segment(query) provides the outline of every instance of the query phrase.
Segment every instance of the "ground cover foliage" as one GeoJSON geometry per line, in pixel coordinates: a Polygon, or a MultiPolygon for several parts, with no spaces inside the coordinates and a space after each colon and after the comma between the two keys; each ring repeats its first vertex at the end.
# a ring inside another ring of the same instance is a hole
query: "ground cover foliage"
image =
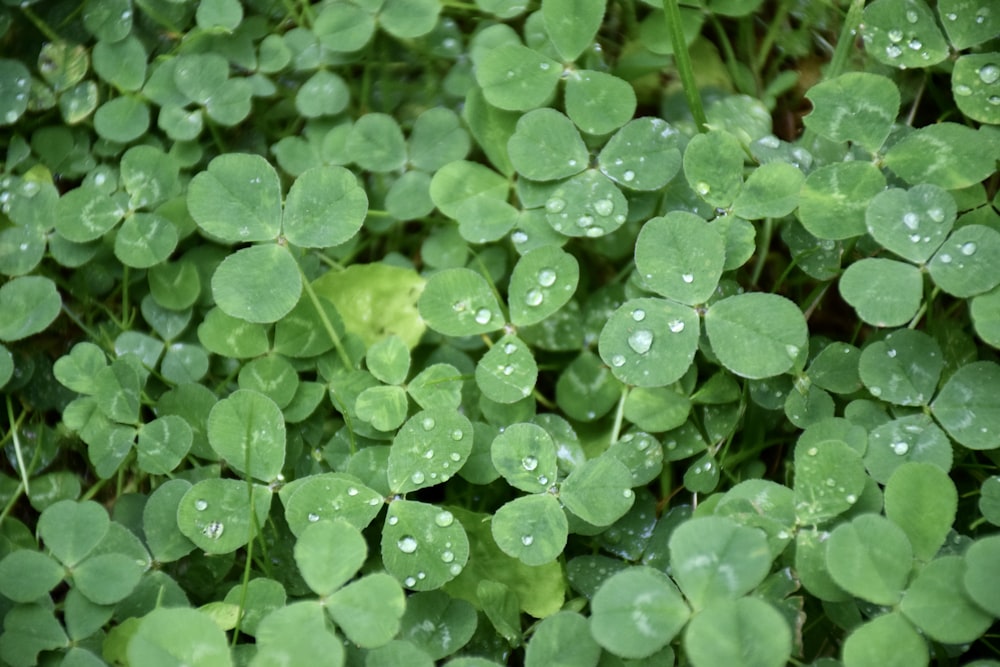
{"type": "Polygon", "coordinates": [[[501,665],[892,666],[999,664],[995,622],[1000,613],[1000,226],[997,166],[1000,149],[1000,8],[986,0],[812,2],[605,0],[326,0],[105,0],[5,3],[0,10],[0,138],[0,385],[6,469],[0,477],[0,663],[19,666],[501,665]]]}

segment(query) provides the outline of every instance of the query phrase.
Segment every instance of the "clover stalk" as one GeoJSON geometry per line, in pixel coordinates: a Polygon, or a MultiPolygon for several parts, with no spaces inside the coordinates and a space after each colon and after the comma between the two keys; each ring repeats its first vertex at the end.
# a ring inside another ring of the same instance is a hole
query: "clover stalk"
{"type": "Polygon", "coordinates": [[[663,3],[666,25],[673,47],[675,62],[687,102],[699,132],[707,132],[707,119],[695,81],[692,63],[687,47],[681,22],[678,0],[664,0],[663,3]]]}

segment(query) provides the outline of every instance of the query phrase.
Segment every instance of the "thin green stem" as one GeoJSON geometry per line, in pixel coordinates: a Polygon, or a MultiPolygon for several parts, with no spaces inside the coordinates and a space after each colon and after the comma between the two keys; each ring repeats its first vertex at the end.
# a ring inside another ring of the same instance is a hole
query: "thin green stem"
{"type": "Polygon", "coordinates": [[[344,348],[341,340],[328,317],[318,297],[312,287],[310,282],[305,274],[299,266],[303,285],[309,299],[316,311],[325,331],[333,343],[339,357],[346,370],[352,369],[352,363],[344,348]]]}
{"type": "Polygon", "coordinates": [[[845,71],[849,56],[854,49],[856,36],[861,24],[865,0],[852,0],[845,19],[833,56],[824,76],[826,81],[837,77],[845,71]]]}
{"type": "Polygon", "coordinates": [[[755,77],[759,82],[761,79],[761,73],[773,48],[775,42],[779,34],[785,30],[785,23],[792,5],[792,0],[782,0],[779,5],[774,17],[769,21],[768,29],[761,42],[757,51],[753,67],[755,77]]]}
{"type": "Polygon", "coordinates": [[[763,222],[760,239],[758,246],[757,255],[752,274],[750,284],[756,287],[763,272],[766,263],[774,228],[774,224],[771,218],[766,218],[763,222]]]}
{"type": "Polygon", "coordinates": [[[624,418],[624,408],[629,392],[629,387],[627,386],[623,389],[622,394],[617,406],[609,444],[615,444],[619,439],[624,418]]]}
{"type": "Polygon", "coordinates": [[[679,8],[677,0],[663,0],[666,26],[672,42],[675,62],[689,107],[699,132],[707,132],[707,119],[695,81],[692,63],[683,32],[679,8]]]}
{"type": "Polygon", "coordinates": [[[29,478],[27,469],[25,465],[19,439],[18,432],[21,420],[23,419],[24,413],[22,413],[21,417],[15,421],[11,396],[9,393],[6,397],[6,403],[11,439],[14,445],[15,454],[21,479],[21,484],[25,492],[29,493],[29,478]]]}
{"type": "Polygon", "coordinates": [[[63,41],[62,37],[57,33],[28,6],[22,4],[20,8],[25,17],[51,42],[59,42],[63,41]]]}

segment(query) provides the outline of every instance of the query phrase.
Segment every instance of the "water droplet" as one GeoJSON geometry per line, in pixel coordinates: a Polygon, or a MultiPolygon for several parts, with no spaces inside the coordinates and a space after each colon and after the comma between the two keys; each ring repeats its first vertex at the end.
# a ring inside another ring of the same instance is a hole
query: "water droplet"
{"type": "Polygon", "coordinates": [[[683,282],[687,284],[691,284],[693,282],[694,278],[693,274],[690,274],[686,273],[681,276],[683,282]]]}
{"type": "Polygon", "coordinates": [[[613,213],[614,205],[610,199],[603,199],[593,203],[593,208],[598,215],[605,216],[609,216],[613,213]]]}
{"type": "Polygon", "coordinates": [[[423,418],[421,423],[422,427],[425,431],[430,431],[437,425],[433,417],[428,416],[423,418]]]}
{"type": "Polygon", "coordinates": [[[550,69],[550,64],[546,62],[544,62],[539,64],[540,69],[544,71],[550,69]]]}
{"type": "Polygon", "coordinates": [[[710,185],[704,182],[698,182],[695,187],[695,189],[698,194],[703,196],[708,194],[711,189],[710,185]]]}
{"type": "Polygon", "coordinates": [[[952,258],[950,254],[944,253],[940,255],[939,254],[939,259],[942,264],[949,264],[952,262],[952,258]]]}
{"type": "Polygon", "coordinates": [[[673,333],[679,333],[683,331],[685,327],[684,321],[679,319],[675,319],[668,323],[669,330],[673,333]]]}
{"type": "Polygon", "coordinates": [[[424,458],[429,460],[433,458],[434,456],[434,450],[432,449],[428,449],[428,450],[424,452],[423,457],[424,455],[424,458]]]}
{"type": "Polygon", "coordinates": [[[928,215],[933,221],[938,222],[942,222],[944,219],[944,212],[939,208],[932,208],[927,211],[928,215]]]}
{"type": "Polygon", "coordinates": [[[775,135],[769,135],[762,138],[758,141],[759,144],[767,148],[776,149],[780,147],[780,141],[775,135]]]}
{"type": "Polygon", "coordinates": [[[528,235],[524,232],[519,230],[512,233],[511,240],[516,244],[521,244],[526,243],[529,239],[528,235]]]}
{"type": "Polygon", "coordinates": [[[219,539],[222,535],[224,531],[224,524],[217,521],[213,521],[205,526],[202,532],[207,537],[214,540],[219,539]]]}
{"type": "Polygon", "coordinates": [[[887,35],[890,41],[897,43],[901,41],[903,37],[902,31],[898,29],[892,29],[888,31],[887,35]]]}
{"type": "Polygon", "coordinates": [[[307,520],[312,523],[319,521],[319,515],[314,513],[309,513],[307,516],[307,520]]]}
{"type": "Polygon", "coordinates": [[[605,232],[599,227],[591,227],[586,230],[585,235],[590,238],[596,238],[602,236],[605,232]]]}
{"type": "Polygon", "coordinates": [[[532,545],[534,541],[534,537],[531,535],[522,535],[521,540],[522,544],[527,547],[532,545]]]}
{"type": "Polygon", "coordinates": [[[513,366],[509,365],[503,367],[501,372],[502,372],[504,376],[509,376],[513,374],[514,370],[515,370],[513,366]]]}
{"type": "Polygon", "coordinates": [[[811,456],[815,456],[818,454],[818,450],[816,447],[812,447],[808,450],[807,451],[807,455],[811,456]]]}
{"type": "Polygon", "coordinates": [[[348,496],[355,496],[359,493],[358,489],[354,487],[350,487],[347,491],[348,496]]]}
{"type": "MultiPolygon", "coordinates": [[[[454,429],[451,434],[452,440],[456,441],[460,441],[464,436],[464,432],[460,429],[454,429]]],[[[457,458],[453,460],[458,460],[457,458]]]]}
{"type": "Polygon", "coordinates": [[[646,316],[645,310],[641,309],[635,309],[632,313],[632,317],[634,321],[639,322],[644,320],[646,316]]]}
{"type": "Polygon", "coordinates": [[[564,210],[567,204],[567,203],[562,197],[553,197],[548,199],[545,205],[546,211],[552,213],[558,213],[564,210]]]}
{"type": "Polygon", "coordinates": [[[454,577],[460,574],[462,570],[462,566],[458,563],[454,563],[449,567],[449,571],[454,577]]]}
{"type": "Polygon", "coordinates": [[[983,83],[988,84],[994,83],[1000,79],[1000,67],[993,64],[988,64],[983,66],[979,70],[979,76],[983,83]]]}
{"type": "Polygon", "coordinates": [[[848,503],[853,504],[857,501],[857,496],[853,494],[848,494],[845,499],[848,503]]]}
{"type": "Polygon", "coordinates": [[[544,296],[541,290],[533,288],[527,292],[525,299],[527,305],[532,306],[538,306],[543,302],[544,296]]]}
{"type": "Polygon", "coordinates": [[[626,361],[625,357],[621,355],[614,355],[611,360],[611,364],[615,367],[620,367],[624,365],[626,361]]]}
{"type": "Polygon", "coordinates": [[[900,441],[891,444],[891,448],[896,455],[903,456],[909,451],[909,447],[908,443],[900,441]]]}
{"type": "Polygon", "coordinates": [[[480,324],[483,325],[487,324],[492,318],[492,314],[490,310],[486,308],[480,308],[475,315],[475,321],[480,324]]]}
{"type": "Polygon", "coordinates": [[[634,332],[629,336],[627,341],[630,348],[638,354],[645,354],[651,348],[653,341],[653,334],[650,330],[640,329],[634,332]]]}
{"type": "Polygon", "coordinates": [[[869,390],[872,395],[876,397],[877,397],[881,396],[882,392],[881,388],[876,386],[874,387],[870,387],[869,390]]]}
{"type": "Polygon", "coordinates": [[[894,349],[889,349],[887,352],[887,356],[891,358],[895,358],[898,352],[894,349]]]}
{"type": "Polygon", "coordinates": [[[521,463],[523,468],[527,471],[534,471],[538,465],[538,461],[536,457],[530,455],[523,458],[521,463]]]}
{"type": "Polygon", "coordinates": [[[957,20],[957,14],[953,13],[949,13],[945,16],[949,21],[953,21],[957,20]]]}
{"type": "Polygon", "coordinates": [[[399,520],[398,517],[393,515],[388,517],[387,520],[388,525],[392,526],[397,524],[399,520]]]}
{"type": "Polygon", "coordinates": [[[1000,105],[1000,95],[993,95],[988,98],[988,102],[993,105],[996,106],[1000,105]]]}
{"type": "Polygon", "coordinates": [[[539,271],[537,276],[538,282],[541,286],[548,287],[552,286],[556,282],[557,276],[554,270],[548,268],[544,268],[539,271]]]}
{"type": "Polygon", "coordinates": [[[435,515],[435,523],[440,527],[446,527],[450,526],[454,521],[454,516],[450,511],[444,510],[435,515]]]}
{"type": "Polygon", "coordinates": [[[970,256],[974,254],[977,249],[977,245],[973,242],[966,242],[961,246],[960,250],[963,255],[970,256]]]}
{"type": "Polygon", "coordinates": [[[200,499],[195,501],[195,509],[199,511],[203,511],[207,509],[208,505],[207,501],[203,500],[204,499],[200,499]]]}
{"type": "MultiPolygon", "coordinates": [[[[629,498],[633,496],[633,491],[630,489],[624,489],[623,492],[623,497],[628,498],[629,498]]],[[[707,464],[706,469],[707,470],[711,468],[711,464],[707,464]]]]}
{"type": "Polygon", "coordinates": [[[575,159],[571,159],[569,160],[568,161],[568,166],[573,167],[577,166],[577,162],[575,159]]]}
{"type": "Polygon", "coordinates": [[[916,213],[908,212],[903,215],[903,222],[906,227],[911,230],[916,230],[919,224],[919,217],[916,213]]]}
{"type": "Polygon", "coordinates": [[[584,215],[577,218],[577,223],[581,228],[585,228],[589,227],[593,225],[594,221],[593,217],[588,215],[584,215]]]}
{"type": "Polygon", "coordinates": [[[921,238],[919,234],[911,234],[908,238],[912,243],[916,243],[920,242],[921,238]]]}
{"type": "Polygon", "coordinates": [[[907,10],[905,14],[906,18],[909,23],[917,23],[919,17],[916,11],[912,10],[907,10]]]}
{"type": "Polygon", "coordinates": [[[415,471],[411,476],[411,481],[415,484],[422,484],[425,480],[425,474],[421,471],[415,471]]]}
{"type": "Polygon", "coordinates": [[[404,578],[404,585],[408,587],[414,587],[417,582],[415,578],[411,576],[404,578]]]}
{"type": "Polygon", "coordinates": [[[545,485],[549,483],[549,480],[547,476],[542,475],[538,477],[538,481],[540,485],[545,485]]]}
{"type": "Polygon", "coordinates": [[[917,50],[921,49],[923,45],[921,41],[913,37],[908,43],[909,48],[913,50],[917,50]]]}
{"type": "Polygon", "coordinates": [[[417,540],[413,536],[405,535],[397,541],[397,546],[401,552],[409,554],[413,553],[417,550],[418,546],[417,540]]]}
{"type": "Polygon", "coordinates": [[[634,180],[635,176],[635,172],[631,170],[626,170],[623,174],[623,180],[626,182],[630,182],[634,180]]]}
{"type": "Polygon", "coordinates": [[[894,44],[890,44],[892,45],[887,46],[885,50],[887,57],[894,59],[899,57],[902,53],[902,49],[894,44]]]}

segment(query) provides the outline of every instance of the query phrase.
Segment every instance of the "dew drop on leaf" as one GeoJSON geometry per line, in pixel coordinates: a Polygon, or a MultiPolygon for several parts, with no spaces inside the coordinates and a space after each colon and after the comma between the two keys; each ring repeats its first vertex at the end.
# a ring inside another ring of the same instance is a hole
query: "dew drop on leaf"
{"type": "Polygon", "coordinates": [[[703,196],[708,194],[712,188],[707,183],[703,182],[698,182],[695,187],[695,189],[698,194],[703,196]]]}
{"type": "Polygon", "coordinates": [[[614,355],[611,360],[612,365],[615,367],[620,367],[624,365],[626,361],[625,357],[622,355],[614,355]]]}
{"type": "Polygon", "coordinates": [[[554,270],[547,268],[543,268],[538,273],[538,283],[544,287],[551,287],[556,281],[557,276],[554,270]]]}
{"type": "Polygon", "coordinates": [[[515,370],[513,366],[508,365],[504,367],[503,367],[502,371],[503,375],[508,376],[512,375],[514,371],[515,370]]]}
{"type": "Polygon", "coordinates": [[[898,29],[891,29],[887,34],[890,41],[897,43],[901,41],[903,37],[902,31],[898,29]]]}
{"type": "Polygon", "coordinates": [[[403,583],[408,587],[412,587],[416,585],[416,580],[414,577],[410,576],[405,578],[403,583]]]}
{"type": "Polygon", "coordinates": [[[436,425],[435,420],[431,417],[428,416],[423,419],[421,423],[424,430],[429,431],[433,429],[436,425]]]}
{"type": "Polygon", "coordinates": [[[903,222],[906,227],[911,230],[916,230],[918,226],[919,222],[919,218],[917,214],[912,212],[908,212],[903,215],[903,222]]]}
{"type": "Polygon", "coordinates": [[[449,572],[454,576],[456,576],[461,573],[462,569],[461,565],[457,563],[453,563],[449,568],[449,572]]]}
{"type": "Polygon", "coordinates": [[[510,355],[517,351],[517,346],[513,343],[506,343],[503,349],[506,354],[510,355]]]}
{"type": "Polygon", "coordinates": [[[307,516],[308,521],[312,523],[318,522],[320,518],[318,514],[313,513],[309,513],[307,516]]]}
{"type": "Polygon", "coordinates": [[[689,284],[693,283],[694,277],[692,274],[688,274],[686,273],[681,276],[682,279],[684,283],[689,284]]]}
{"type": "Polygon", "coordinates": [[[918,16],[917,12],[912,10],[908,10],[905,15],[908,22],[911,23],[917,23],[919,17],[918,16]]]}
{"type": "Polygon", "coordinates": [[[553,197],[548,199],[545,205],[546,211],[550,213],[558,213],[564,210],[567,204],[565,200],[559,197],[553,197]]]}
{"type": "Polygon", "coordinates": [[[440,527],[446,527],[450,526],[454,521],[454,516],[450,511],[444,510],[435,515],[435,523],[440,527]]]}
{"type": "Polygon", "coordinates": [[[623,180],[627,182],[633,181],[635,177],[634,171],[630,170],[626,170],[623,174],[623,180]]]}
{"type": "Polygon", "coordinates": [[[950,264],[952,260],[952,258],[949,254],[945,253],[939,256],[940,262],[943,264],[950,264]]]}
{"type": "Polygon", "coordinates": [[[639,322],[644,320],[646,315],[645,311],[642,309],[635,309],[632,313],[632,317],[634,321],[639,322]]]}
{"type": "MultiPolygon", "coordinates": [[[[461,440],[464,435],[463,431],[460,429],[456,429],[452,431],[451,436],[452,440],[457,441],[461,440]]],[[[452,453],[452,459],[458,461],[461,457],[456,453],[452,453]]]]}
{"type": "Polygon", "coordinates": [[[207,537],[214,540],[220,538],[224,531],[224,524],[217,521],[213,521],[205,526],[202,532],[207,537]]]}
{"type": "Polygon", "coordinates": [[[195,502],[195,509],[199,511],[203,511],[207,509],[208,505],[207,501],[203,500],[204,499],[200,499],[195,502]]]}
{"type": "Polygon", "coordinates": [[[521,537],[521,541],[524,546],[530,546],[533,544],[534,538],[532,535],[524,535],[521,537]]]}
{"type": "Polygon", "coordinates": [[[413,553],[417,550],[418,546],[417,540],[413,537],[408,535],[401,538],[397,541],[397,546],[401,552],[409,554],[413,553]]]}
{"type": "Polygon", "coordinates": [[[602,199],[594,203],[593,208],[598,215],[605,216],[610,216],[614,209],[613,202],[609,199],[602,199]]]}
{"type": "Polygon", "coordinates": [[[544,297],[543,293],[538,289],[533,288],[527,292],[525,299],[527,305],[532,306],[536,306],[540,305],[543,301],[544,297]]]}
{"type": "Polygon", "coordinates": [[[653,341],[653,334],[650,330],[640,329],[631,334],[628,338],[629,347],[638,354],[645,354],[651,348],[653,341]]]}
{"type": "Polygon", "coordinates": [[[981,67],[979,71],[979,76],[982,82],[986,84],[991,84],[1000,80],[1000,67],[993,64],[988,64],[981,67]]]}
{"type": "Polygon", "coordinates": [[[397,516],[389,516],[386,522],[390,525],[395,525],[397,524],[399,520],[397,516]]]}
{"type": "Polygon", "coordinates": [[[446,563],[450,563],[454,561],[454,554],[451,550],[447,550],[441,553],[441,558],[442,562],[446,563]]]}
{"type": "Polygon", "coordinates": [[[961,251],[963,255],[970,256],[976,252],[977,248],[976,244],[973,242],[965,242],[961,247],[961,251]]]}
{"type": "Polygon", "coordinates": [[[492,318],[492,314],[490,310],[486,308],[481,308],[476,312],[475,317],[475,321],[480,324],[484,325],[488,323],[492,318]]]}
{"type": "Polygon", "coordinates": [[[896,455],[901,456],[905,455],[909,450],[909,445],[905,442],[900,441],[892,444],[891,446],[893,451],[896,455]]]}
{"type": "Polygon", "coordinates": [[[536,469],[538,464],[537,458],[529,455],[522,459],[522,464],[523,468],[527,471],[532,471],[536,469]]]}
{"type": "Polygon", "coordinates": [[[673,333],[679,333],[683,331],[685,327],[685,323],[681,320],[677,319],[670,322],[668,325],[669,330],[673,333]]]}
{"type": "Polygon", "coordinates": [[[415,471],[411,476],[411,481],[415,484],[422,484],[425,480],[425,474],[421,471],[415,471]]]}

